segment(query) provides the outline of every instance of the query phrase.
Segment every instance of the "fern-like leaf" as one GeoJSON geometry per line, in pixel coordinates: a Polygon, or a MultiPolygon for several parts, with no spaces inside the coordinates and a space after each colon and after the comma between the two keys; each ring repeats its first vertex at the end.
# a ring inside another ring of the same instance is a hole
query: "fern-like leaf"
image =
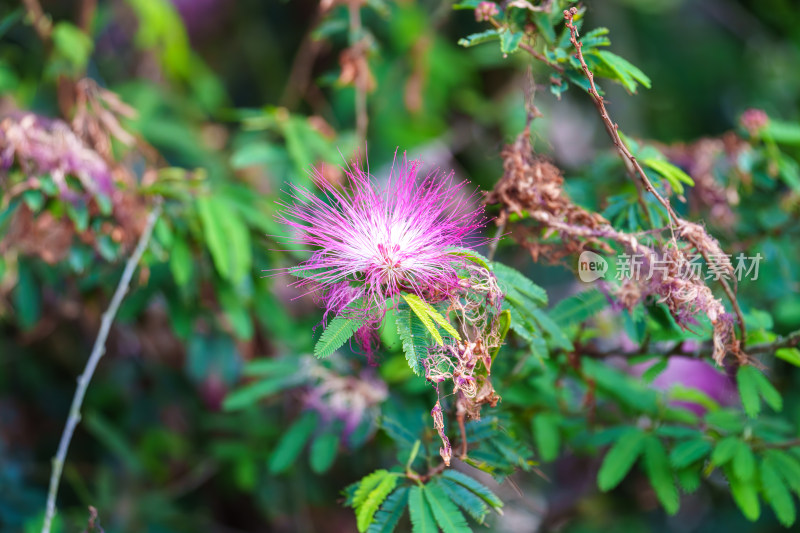
{"type": "Polygon", "coordinates": [[[481,483],[473,478],[461,472],[450,469],[443,471],[442,478],[448,479],[465,487],[478,496],[490,506],[501,514],[503,505],[502,501],[491,490],[481,483]]]}
{"type": "Polygon", "coordinates": [[[678,491],[676,487],[673,474],[666,451],[659,438],[649,435],[646,439],[644,447],[644,460],[645,470],[658,499],[661,503],[668,514],[673,515],[678,511],[680,502],[678,491]]]}
{"type": "Polygon", "coordinates": [[[796,511],[793,499],[790,491],[779,472],[779,465],[775,464],[768,456],[761,464],[761,484],[765,499],[772,508],[781,524],[787,528],[792,526],[796,519],[796,511]]]}
{"type": "Polygon", "coordinates": [[[760,505],[755,483],[751,480],[742,481],[732,472],[730,467],[726,465],[723,470],[729,482],[731,493],[735,502],[747,519],[753,522],[759,519],[760,513],[760,505]]]}
{"type": "Polygon", "coordinates": [[[408,503],[409,491],[408,487],[399,487],[390,494],[375,515],[373,521],[368,530],[368,533],[390,533],[394,530],[403,514],[408,503]]]}
{"type": "Polygon", "coordinates": [[[463,258],[472,262],[488,270],[491,270],[490,263],[488,259],[480,254],[470,249],[466,248],[452,248],[449,253],[455,256],[463,257],[463,258]]]}
{"type": "Polygon", "coordinates": [[[441,313],[428,303],[423,302],[426,306],[429,316],[443,329],[452,336],[459,341],[461,341],[461,338],[458,332],[452,324],[441,313]]]}
{"type": "Polygon", "coordinates": [[[473,518],[478,524],[483,524],[489,511],[488,505],[478,496],[462,485],[448,479],[440,477],[433,482],[440,484],[442,488],[451,500],[473,518]]]}
{"type": "Polygon", "coordinates": [[[426,342],[427,330],[417,316],[407,305],[401,303],[396,310],[395,315],[397,331],[400,338],[405,356],[410,367],[415,374],[419,375],[423,374],[422,361],[427,354],[427,344],[426,342]]]}
{"type": "Polygon", "coordinates": [[[438,484],[430,483],[426,485],[425,496],[430,506],[437,523],[444,533],[472,533],[463,515],[441,487],[438,484]]]}
{"type": "Polygon", "coordinates": [[[363,325],[363,320],[355,318],[350,318],[341,316],[337,316],[328,325],[323,332],[316,344],[314,350],[314,355],[318,358],[323,358],[329,356],[351,338],[354,333],[363,325]]]}
{"type": "Polygon", "coordinates": [[[356,507],[357,526],[359,533],[365,533],[369,527],[377,510],[396,486],[398,479],[398,475],[389,474],[382,477],[379,483],[369,494],[361,505],[356,507]]]}
{"type": "Polygon", "coordinates": [[[544,311],[538,308],[532,308],[528,310],[537,323],[550,337],[552,343],[558,347],[568,351],[574,349],[571,341],[556,322],[544,311]]]}
{"type": "Polygon", "coordinates": [[[429,315],[425,302],[415,295],[411,294],[402,294],[403,297],[409,306],[439,345],[443,345],[444,343],[443,339],[438,329],[429,315]]]}
{"type": "Polygon", "coordinates": [[[765,455],[781,474],[790,487],[800,496],[800,460],[786,451],[774,449],[765,450],[765,455]]]}
{"type": "Polygon", "coordinates": [[[549,313],[550,317],[562,328],[568,326],[582,323],[598,313],[608,305],[608,300],[602,292],[596,289],[590,289],[567,298],[558,303],[549,313]]]}
{"type": "Polygon", "coordinates": [[[355,510],[362,506],[369,496],[372,491],[377,487],[386,476],[390,475],[388,471],[384,469],[379,469],[364,477],[358,485],[353,496],[351,505],[355,510]]]}
{"type": "Polygon", "coordinates": [[[503,264],[496,262],[492,264],[493,270],[498,280],[501,289],[505,294],[514,293],[521,295],[530,300],[534,304],[540,306],[546,306],[548,301],[546,291],[541,287],[537,285],[520,272],[503,264]]]}
{"type": "Polygon", "coordinates": [[[425,498],[426,486],[422,486],[414,485],[409,491],[408,507],[413,529],[413,533],[438,533],[436,523],[430,507],[425,498]]]}
{"type": "Polygon", "coordinates": [[[283,435],[281,439],[271,453],[268,466],[270,473],[275,474],[280,473],[288,469],[293,464],[308,441],[311,435],[318,423],[318,417],[316,413],[312,411],[308,411],[294,422],[283,435]]]}
{"type": "Polygon", "coordinates": [[[646,435],[638,430],[629,430],[617,440],[605,456],[597,477],[598,487],[605,492],[612,489],[617,486],[628,473],[643,450],[644,440],[646,435]]]}

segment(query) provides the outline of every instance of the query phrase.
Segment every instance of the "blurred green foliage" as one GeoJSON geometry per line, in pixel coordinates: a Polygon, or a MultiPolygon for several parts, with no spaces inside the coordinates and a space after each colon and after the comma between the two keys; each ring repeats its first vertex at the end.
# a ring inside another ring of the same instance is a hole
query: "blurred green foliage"
{"type": "MultiPolygon", "coordinates": [[[[71,120],[75,113],[75,81],[85,76],[117,95],[137,114],[113,113],[138,144],[111,135],[109,152],[128,173],[112,197],[90,191],[73,176],[67,184],[82,200],[67,199],[49,175],[17,196],[10,187],[29,179],[17,166],[0,177],[0,531],[39,531],[51,461],[75,386],[108,301],[151,201],[163,197],[165,210],[109,340],[108,351],[88,391],[81,423],[70,449],[59,495],[56,531],[83,531],[93,505],[105,531],[361,531],[462,530],[478,522],[493,530],[644,531],[770,531],[794,523],[800,486],[798,350],[790,346],[760,354],[768,377],[752,366],[729,370],[742,400],[727,405],[688,385],[664,392],[649,384],[668,368],[666,357],[703,343],[711,333],[707,321],[687,332],[655,301],[630,313],[612,311],[604,293],[575,286],[573,265],[545,265],[505,238],[491,267],[503,290],[510,334],[491,371],[502,402],[465,426],[471,453],[457,468],[436,472],[440,443],[429,413],[438,395],[412,368],[417,366],[411,332],[429,333],[405,304],[386,316],[377,368],[338,337],[313,358],[321,332],[321,313],[284,271],[305,258],[275,216],[288,183],[311,186],[312,166],[333,184],[343,183],[339,165],[365,145],[373,174],[384,174],[398,147],[489,191],[504,172],[500,151],[525,127],[529,64],[536,86],[534,103],[542,114],[532,125],[534,148],[566,169],[565,190],[583,207],[600,212],[620,231],[638,232],[666,224],[667,215],[650,196],[642,203],[603,132],[563,24],[563,2],[530,2],[545,11],[499,5],[500,29],[475,21],[473,1],[454,10],[451,2],[369,0],[354,9],[341,2],[180,0],[43,1],[50,37],[42,39],[21,3],[1,0],[0,10],[0,115],[13,118],[24,111],[71,120]],[[607,358],[624,336],[639,352],[626,362],[652,364],[640,378],[630,376],[623,362],[607,358]],[[532,30],[536,46],[559,73],[520,50],[532,30]],[[366,97],[367,132],[358,131],[358,90],[366,97]],[[703,414],[675,406],[675,401],[704,406],[703,414]],[[345,52],[361,45],[366,66],[345,52]],[[20,226],[22,212],[43,225],[20,226]]],[[[619,0],[587,3],[581,17],[584,52],[629,147],[683,216],[704,221],[726,252],[764,255],[759,279],[737,287],[752,346],[800,329],[800,255],[797,245],[800,179],[800,21],[792,0],[707,2],[619,0]],[[715,147],[706,169],[684,145],[733,130],[745,146],[732,161],[715,147]],[[693,196],[700,172],[720,182],[734,219],[721,217],[693,196]],[[747,107],[766,110],[770,125],[753,133],[738,122],[747,107]]],[[[455,416],[446,418],[447,434],[458,435],[455,416]]]]}

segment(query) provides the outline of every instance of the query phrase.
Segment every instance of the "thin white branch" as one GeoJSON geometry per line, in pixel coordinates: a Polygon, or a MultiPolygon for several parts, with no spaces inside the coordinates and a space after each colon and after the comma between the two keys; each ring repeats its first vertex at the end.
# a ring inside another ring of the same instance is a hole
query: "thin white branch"
{"type": "Polygon", "coordinates": [[[149,242],[155,224],[161,212],[161,205],[159,201],[148,216],[145,228],[141,235],[134,251],[126,263],[122,276],[117,286],[108,308],[102,317],[100,329],[97,336],[90,356],[83,372],[78,379],[78,385],[73,398],[67,422],[60,441],[57,453],[53,460],[46,510],[42,533],[49,533],[56,510],[56,498],[64,464],[73,433],[81,418],[80,410],[87,389],[98,363],[105,351],[105,344],[112,324],[119,307],[129,288],[131,280],[139,262],[149,242]]]}

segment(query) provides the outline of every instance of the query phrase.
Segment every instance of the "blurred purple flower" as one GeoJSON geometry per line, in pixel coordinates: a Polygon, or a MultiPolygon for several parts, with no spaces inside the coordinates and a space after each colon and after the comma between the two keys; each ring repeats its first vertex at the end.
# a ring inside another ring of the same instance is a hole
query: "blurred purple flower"
{"type": "Polygon", "coordinates": [[[357,377],[338,374],[319,365],[312,365],[309,374],[316,379],[315,384],[310,387],[304,401],[306,407],[316,411],[321,415],[323,422],[339,421],[343,423],[343,435],[347,438],[371,413],[377,415],[376,409],[388,396],[387,385],[370,370],[364,370],[357,377]]]}
{"type": "Polygon", "coordinates": [[[318,290],[327,313],[337,314],[348,308],[346,312],[374,324],[382,319],[386,301],[403,292],[414,293],[430,302],[441,301],[460,289],[458,270],[464,259],[452,254],[452,248],[473,245],[476,232],[483,222],[481,208],[471,207],[462,183],[454,183],[452,173],[445,177],[435,172],[420,180],[416,178],[420,161],[407,161],[405,154],[399,168],[396,160],[385,187],[379,186],[368,173],[359,168],[344,170],[350,184],[341,191],[322,178],[321,172],[316,172],[315,181],[325,194],[321,199],[308,188],[291,185],[294,204],[286,206],[279,220],[297,231],[294,241],[310,247],[313,251],[311,258],[289,271],[301,278],[296,285],[318,290]]]}
{"type": "Polygon", "coordinates": [[[113,180],[110,168],[99,154],[86,145],[81,139],[74,134],[69,125],[60,120],[42,117],[32,114],[6,117],[0,124],[0,173],[5,174],[15,162],[28,178],[37,178],[46,174],[50,175],[64,197],[68,199],[75,194],[67,185],[66,176],[75,176],[88,193],[111,196],[113,189],[113,180]]]}
{"type": "MultiPolygon", "coordinates": [[[[698,390],[723,406],[733,405],[737,403],[737,394],[735,386],[727,376],[707,361],[683,356],[670,356],[666,367],[651,383],[651,387],[666,392],[676,386],[698,390]]],[[[671,400],[670,405],[687,409],[698,415],[703,415],[707,409],[698,403],[678,400],[671,400]]],[[[652,365],[648,363],[643,363],[632,368],[634,373],[640,375],[652,365]]]]}
{"type": "Polygon", "coordinates": [[[213,32],[226,18],[227,12],[233,3],[222,0],[172,0],[172,3],[178,11],[191,38],[200,38],[213,32]]]}

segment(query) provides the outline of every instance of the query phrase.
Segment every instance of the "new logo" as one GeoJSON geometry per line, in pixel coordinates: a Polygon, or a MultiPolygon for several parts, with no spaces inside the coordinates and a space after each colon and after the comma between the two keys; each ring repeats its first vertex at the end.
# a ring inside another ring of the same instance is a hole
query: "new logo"
{"type": "Polygon", "coordinates": [[[592,282],[600,278],[603,278],[608,269],[608,263],[602,256],[590,251],[584,251],[579,255],[578,274],[582,282],[592,282]]]}

